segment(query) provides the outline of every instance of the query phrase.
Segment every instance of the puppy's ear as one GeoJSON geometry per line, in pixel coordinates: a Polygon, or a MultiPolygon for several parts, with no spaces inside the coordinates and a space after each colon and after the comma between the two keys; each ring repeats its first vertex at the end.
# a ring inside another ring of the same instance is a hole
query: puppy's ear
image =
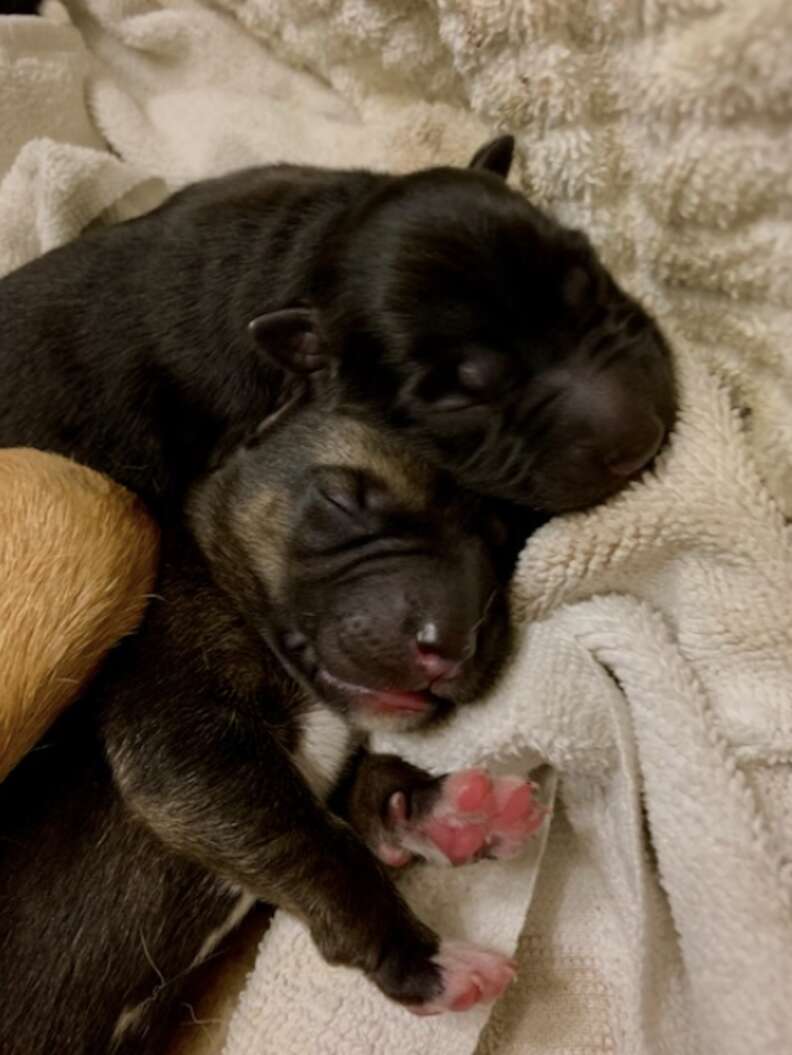
{"type": "Polygon", "coordinates": [[[484,144],[475,154],[471,160],[468,167],[474,169],[480,169],[492,172],[500,176],[505,180],[509,173],[513,159],[515,143],[514,136],[506,134],[498,137],[484,144]]]}
{"type": "Polygon", "coordinates": [[[254,318],[248,325],[248,330],[262,349],[271,360],[289,372],[301,374],[310,374],[321,370],[327,362],[316,327],[315,315],[310,309],[294,308],[268,313],[254,318]]]}

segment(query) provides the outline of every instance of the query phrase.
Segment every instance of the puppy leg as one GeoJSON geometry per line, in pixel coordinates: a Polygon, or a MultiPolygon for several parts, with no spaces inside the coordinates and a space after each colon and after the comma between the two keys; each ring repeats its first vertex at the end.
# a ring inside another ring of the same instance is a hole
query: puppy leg
{"type": "Polygon", "coordinates": [[[380,860],[393,867],[402,867],[417,856],[437,863],[459,865],[485,857],[502,859],[517,856],[542,824],[545,810],[535,797],[535,786],[518,776],[493,777],[481,769],[465,770],[436,778],[394,756],[366,754],[359,761],[343,792],[342,810],[380,860]]]}
{"type": "Polygon", "coordinates": [[[149,685],[149,706],[142,706],[142,696],[123,708],[124,720],[105,726],[106,745],[117,782],[128,808],[176,854],[196,860],[215,874],[239,885],[260,899],[290,910],[305,921],[321,954],[330,963],[358,967],[388,996],[420,1015],[465,1008],[498,995],[512,979],[514,968],[505,957],[469,946],[443,942],[417,919],[399,895],[386,870],[347,823],[335,816],[314,797],[285,749],[266,728],[246,729],[245,711],[257,712],[259,707],[238,709],[230,721],[227,701],[195,692],[189,698],[153,701],[154,691],[149,685]],[[158,720],[163,708],[169,709],[169,722],[158,720]]]}

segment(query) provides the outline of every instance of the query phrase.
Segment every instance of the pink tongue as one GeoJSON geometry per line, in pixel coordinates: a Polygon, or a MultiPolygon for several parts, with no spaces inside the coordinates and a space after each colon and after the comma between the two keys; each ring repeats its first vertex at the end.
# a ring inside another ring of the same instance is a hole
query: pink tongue
{"type": "Polygon", "coordinates": [[[384,711],[399,710],[413,712],[421,712],[427,709],[428,702],[424,694],[416,692],[402,692],[372,691],[371,696],[371,704],[375,710],[384,711]]]}

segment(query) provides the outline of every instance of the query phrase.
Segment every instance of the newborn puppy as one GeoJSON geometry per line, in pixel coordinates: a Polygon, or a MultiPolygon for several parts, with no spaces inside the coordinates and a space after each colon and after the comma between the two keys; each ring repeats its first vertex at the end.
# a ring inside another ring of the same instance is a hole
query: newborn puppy
{"type": "Polygon", "coordinates": [[[653,460],[673,422],[676,409],[675,382],[668,349],[654,321],[612,280],[584,235],[559,225],[505,185],[514,141],[505,136],[484,147],[472,161],[472,173],[440,168],[380,183],[329,237],[313,288],[313,320],[346,403],[372,411],[418,443],[423,453],[472,489],[552,514],[592,505],[619,490],[653,460]]]}
{"type": "Polygon", "coordinates": [[[481,148],[468,169],[436,168],[404,176],[281,165],[254,168],[188,187],[142,218],[89,233],[0,280],[0,445],[41,447],[68,455],[107,474],[141,494],[156,512],[181,499],[186,485],[289,398],[300,375],[312,374],[314,386],[376,424],[394,424],[438,466],[452,471],[463,485],[549,513],[585,506],[614,493],[653,458],[672,422],[675,408],[673,375],[667,349],[653,321],[611,280],[583,235],[560,226],[506,186],[514,141],[506,135],[481,148]]]}
{"type": "Polygon", "coordinates": [[[511,980],[513,968],[502,955],[437,937],[403,902],[385,869],[419,855],[454,863],[516,853],[542,820],[529,784],[518,778],[492,779],[477,769],[437,779],[393,757],[361,753],[361,733],[376,724],[415,729],[477,696],[495,673],[508,637],[502,528],[486,504],[463,496],[384,433],[318,408],[291,408],[189,496],[189,529],[166,532],[160,581],[139,634],[123,643],[86,694],[0,786],[0,1049],[6,1055],[159,1054],[185,973],[205,958],[257,898],[286,908],[303,918],[325,960],[358,968],[387,996],[419,1014],[462,1009],[497,995],[511,980]]]}

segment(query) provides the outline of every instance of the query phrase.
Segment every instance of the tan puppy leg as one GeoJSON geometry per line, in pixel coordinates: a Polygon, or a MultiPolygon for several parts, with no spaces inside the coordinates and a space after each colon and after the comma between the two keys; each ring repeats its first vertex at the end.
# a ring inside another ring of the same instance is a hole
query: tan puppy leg
{"type": "Polygon", "coordinates": [[[59,456],[28,449],[0,450],[0,781],[37,740],[62,709],[72,701],[110,646],[137,626],[155,578],[158,538],[156,527],[135,496],[99,474],[59,456]]]}

